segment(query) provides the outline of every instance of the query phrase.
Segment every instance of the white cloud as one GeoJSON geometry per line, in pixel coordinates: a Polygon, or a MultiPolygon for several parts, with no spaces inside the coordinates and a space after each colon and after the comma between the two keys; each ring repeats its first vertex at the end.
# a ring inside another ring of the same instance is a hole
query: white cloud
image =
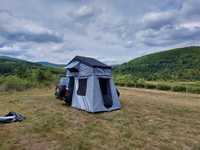
{"type": "Polygon", "coordinates": [[[163,49],[172,48],[183,45],[197,43],[200,39],[199,35],[200,33],[200,12],[198,7],[199,2],[196,0],[171,0],[161,1],[153,0],[149,1],[143,0],[139,1],[133,0],[121,1],[123,0],[100,0],[102,1],[94,0],[81,1],[77,0],[61,0],[57,1],[51,0],[13,0],[11,4],[9,0],[2,0],[0,7],[0,55],[7,54],[35,61],[48,61],[64,63],[76,55],[80,55],[91,56],[110,63],[120,63],[141,55],[163,49]]]}
{"type": "Polygon", "coordinates": [[[191,22],[184,22],[180,24],[180,26],[186,28],[190,29],[194,29],[198,27],[200,27],[200,21],[195,21],[191,22]]]}
{"type": "Polygon", "coordinates": [[[20,41],[24,42],[25,41],[44,42],[58,42],[62,40],[59,34],[55,32],[32,21],[27,19],[17,17],[6,11],[0,11],[0,31],[2,37],[3,35],[4,39],[6,39],[11,42],[20,41]]]}
{"type": "Polygon", "coordinates": [[[86,6],[82,6],[75,14],[75,16],[79,17],[83,17],[92,16],[95,12],[93,7],[91,7],[84,5],[86,6]]]}

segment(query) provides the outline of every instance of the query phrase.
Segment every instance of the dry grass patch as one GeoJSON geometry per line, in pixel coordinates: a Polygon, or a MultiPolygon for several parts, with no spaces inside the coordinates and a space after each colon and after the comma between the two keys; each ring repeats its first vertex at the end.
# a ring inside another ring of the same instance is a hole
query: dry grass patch
{"type": "Polygon", "coordinates": [[[121,88],[122,110],[108,113],[102,113],[92,114],[74,109],[66,106],[61,102],[55,99],[53,95],[53,90],[49,89],[37,89],[24,92],[1,93],[0,98],[0,114],[4,114],[10,111],[17,111],[28,117],[24,122],[2,125],[0,125],[0,150],[24,149],[31,150],[44,150],[48,149],[52,150],[75,149],[73,150],[86,149],[99,149],[122,150],[126,149],[147,150],[151,149],[156,150],[183,150],[196,150],[200,149],[200,96],[169,92],[164,92],[147,90],[135,89],[121,88]]]}

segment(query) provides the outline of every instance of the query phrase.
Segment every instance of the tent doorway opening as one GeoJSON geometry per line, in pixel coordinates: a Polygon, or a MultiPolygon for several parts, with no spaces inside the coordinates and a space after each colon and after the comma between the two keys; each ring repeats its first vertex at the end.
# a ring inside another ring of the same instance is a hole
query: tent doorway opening
{"type": "Polygon", "coordinates": [[[73,96],[74,86],[75,82],[75,78],[71,76],[71,77],[68,78],[68,87],[67,87],[69,92],[67,96],[65,96],[65,102],[70,105],[71,105],[73,96]]]}
{"type": "Polygon", "coordinates": [[[103,78],[99,78],[99,83],[103,99],[104,105],[107,109],[108,108],[112,107],[113,103],[112,95],[111,90],[110,83],[110,79],[103,78]]]}

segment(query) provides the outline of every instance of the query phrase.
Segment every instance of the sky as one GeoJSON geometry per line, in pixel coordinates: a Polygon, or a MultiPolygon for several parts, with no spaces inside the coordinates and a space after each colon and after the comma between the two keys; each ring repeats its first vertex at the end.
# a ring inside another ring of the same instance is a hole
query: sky
{"type": "Polygon", "coordinates": [[[119,64],[143,55],[173,48],[189,46],[200,45],[200,0],[109,0],[0,0],[0,55],[14,57],[31,61],[45,61],[65,64],[76,55],[87,56],[96,58],[108,64],[119,64]]]}

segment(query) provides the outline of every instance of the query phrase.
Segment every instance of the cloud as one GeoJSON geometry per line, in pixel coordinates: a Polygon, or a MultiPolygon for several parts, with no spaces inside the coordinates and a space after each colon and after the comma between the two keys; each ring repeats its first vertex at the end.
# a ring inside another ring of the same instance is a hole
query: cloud
{"type": "Polygon", "coordinates": [[[29,41],[40,43],[53,42],[58,43],[63,41],[61,36],[60,36],[56,33],[52,31],[47,28],[43,27],[28,20],[19,18],[12,15],[12,13],[8,11],[0,11],[0,23],[1,21],[0,28],[0,33],[1,37],[2,37],[8,41],[13,42],[31,42],[29,41]]]}
{"type": "Polygon", "coordinates": [[[181,12],[186,16],[194,17],[198,17],[200,14],[200,8],[199,10],[200,1],[194,0],[187,0],[189,1],[185,1],[182,6],[181,12]]]}
{"type": "Polygon", "coordinates": [[[200,27],[192,29],[178,26],[165,26],[159,30],[147,29],[149,30],[142,31],[137,34],[138,39],[143,41],[143,43],[149,46],[166,46],[179,44],[184,43],[190,43],[192,44],[200,40],[200,27]]]}
{"type": "Polygon", "coordinates": [[[96,12],[94,7],[90,7],[90,6],[85,5],[81,7],[77,10],[77,11],[73,13],[73,16],[76,18],[84,18],[82,19],[95,16],[95,14],[96,12]]]}
{"type": "Polygon", "coordinates": [[[147,14],[145,14],[142,20],[143,25],[144,23],[144,28],[160,29],[162,27],[167,25],[171,25],[175,23],[176,19],[176,17],[177,13],[174,11],[169,11],[167,12],[151,12],[147,14]]]}
{"type": "Polygon", "coordinates": [[[163,1],[153,0],[149,1],[143,0],[108,0],[49,0],[13,0],[11,4],[9,0],[2,0],[0,7],[0,54],[7,55],[34,61],[50,61],[60,63],[65,63],[76,55],[81,55],[94,57],[106,62],[119,64],[133,58],[160,50],[177,47],[177,46],[192,45],[200,40],[200,10],[198,7],[200,3],[196,0],[167,0],[163,1]]]}
{"type": "Polygon", "coordinates": [[[15,56],[17,57],[26,54],[24,53],[28,53],[26,51],[18,48],[19,47],[11,46],[3,46],[5,47],[0,47],[0,55],[15,56]]]}
{"type": "Polygon", "coordinates": [[[181,7],[177,7],[176,9],[171,10],[171,9],[163,11],[158,11],[160,12],[154,11],[150,12],[144,15],[142,20],[143,26],[140,31],[139,29],[136,34],[136,38],[137,42],[141,42],[144,45],[148,47],[165,47],[170,46],[172,47],[178,45],[184,45],[190,43],[188,44],[194,45],[195,43],[199,43],[200,38],[199,34],[200,24],[199,16],[200,18],[199,10],[197,6],[200,3],[196,1],[190,0],[188,1],[182,1],[182,3],[181,7]]]}
{"type": "Polygon", "coordinates": [[[58,36],[52,34],[46,33],[36,33],[23,31],[21,32],[14,32],[4,31],[0,31],[0,34],[9,41],[12,42],[31,42],[29,41],[40,43],[44,43],[53,42],[58,43],[62,42],[62,38],[61,38],[58,36]]]}

